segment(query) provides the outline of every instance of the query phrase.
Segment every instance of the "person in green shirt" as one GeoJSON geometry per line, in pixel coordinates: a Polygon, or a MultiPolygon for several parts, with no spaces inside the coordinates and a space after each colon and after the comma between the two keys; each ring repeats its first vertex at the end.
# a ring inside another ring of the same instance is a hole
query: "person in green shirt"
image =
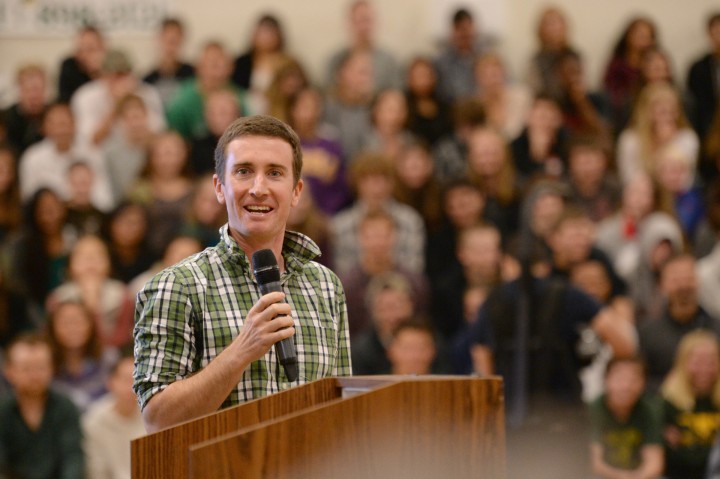
{"type": "Polygon", "coordinates": [[[659,478],[663,468],[663,453],[660,420],[657,406],[648,396],[644,395],[646,374],[644,362],[638,358],[614,358],[608,364],[604,380],[605,392],[590,405],[592,431],[591,454],[591,470],[599,477],[610,479],[646,479],[659,478]]]}
{"type": "Polygon", "coordinates": [[[285,230],[290,210],[298,204],[303,188],[300,139],[289,126],[268,115],[239,118],[227,128],[216,148],[216,171],[213,178],[217,200],[227,209],[228,223],[221,228],[219,243],[159,273],[139,292],[136,310],[134,390],[138,396],[146,426],[150,432],[230,406],[324,377],[351,375],[351,365],[345,293],[339,279],[332,271],[312,260],[321,253],[316,244],[305,235],[285,230]],[[264,249],[270,249],[279,263],[281,290],[261,296],[250,260],[254,253],[264,249]],[[277,342],[292,337],[297,349],[298,381],[290,381],[271,346],[277,342]]]}
{"type": "Polygon", "coordinates": [[[212,41],[205,44],[203,48],[196,66],[196,77],[182,82],[176,92],[170,100],[166,110],[166,115],[169,127],[176,131],[188,141],[202,138],[208,134],[208,128],[205,117],[205,102],[211,93],[221,90],[228,90],[236,96],[241,115],[248,114],[244,91],[234,86],[230,81],[232,66],[231,60],[223,45],[218,42],[212,41]]]}

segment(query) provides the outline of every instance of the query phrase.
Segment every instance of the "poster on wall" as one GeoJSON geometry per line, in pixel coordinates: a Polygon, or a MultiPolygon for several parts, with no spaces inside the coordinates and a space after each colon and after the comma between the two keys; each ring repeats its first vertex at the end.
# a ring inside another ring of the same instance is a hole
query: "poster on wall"
{"type": "Polygon", "coordinates": [[[135,34],[152,33],[163,17],[171,12],[173,0],[0,0],[0,36],[9,37],[23,36],[44,37],[72,35],[81,26],[91,24],[108,33],[135,34]]]}

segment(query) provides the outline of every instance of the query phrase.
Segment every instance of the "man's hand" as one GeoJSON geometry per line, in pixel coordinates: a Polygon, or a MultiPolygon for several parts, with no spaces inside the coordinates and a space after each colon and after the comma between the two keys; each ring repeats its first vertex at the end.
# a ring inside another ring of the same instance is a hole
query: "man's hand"
{"type": "Polygon", "coordinates": [[[280,292],[272,292],[263,296],[250,310],[239,335],[235,338],[233,347],[246,353],[253,361],[262,358],[274,344],[293,335],[295,331],[291,311],[290,305],[281,301],[285,298],[285,294],[280,292]]]}

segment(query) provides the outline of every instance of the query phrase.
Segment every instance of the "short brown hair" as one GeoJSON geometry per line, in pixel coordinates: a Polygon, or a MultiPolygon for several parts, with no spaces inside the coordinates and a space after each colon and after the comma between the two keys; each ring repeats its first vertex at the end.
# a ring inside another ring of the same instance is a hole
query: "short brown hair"
{"type": "Polygon", "coordinates": [[[299,138],[293,129],[288,125],[274,117],[265,115],[256,115],[247,117],[238,118],[227,128],[218,142],[215,152],[215,172],[220,180],[224,182],[227,156],[227,149],[230,142],[241,137],[252,136],[259,136],[277,138],[286,142],[292,147],[293,159],[292,165],[294,184],[297,184],[300,178],[302,169],[302,151],[299,138]]]}
{"type": "Polygon", "coordinates": [[[50,354],[52,354],[52,347],[46,336],[39,332],[35,331],[21,333],[21,334],[12,339],[6,347],[4,353],[4,357],[6,364],[10,362],[12,352],[15,347],[22,344],[33,347],[38,346],[45,346],[50,354]]]}
{"type": "Polygon", "coordinates": [[[352,189],[357,192],[359,181],[369,176],[377,175],[386,177],[393,180],[395,173],[393,161],[390,157],[378,152],[367,150],[355,156],[350,166],[348,174],[349,183],[352,189]]]}

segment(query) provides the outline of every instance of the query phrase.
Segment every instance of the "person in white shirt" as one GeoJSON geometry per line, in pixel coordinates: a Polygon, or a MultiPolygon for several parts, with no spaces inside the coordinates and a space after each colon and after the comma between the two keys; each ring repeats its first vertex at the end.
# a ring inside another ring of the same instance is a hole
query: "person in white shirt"
{"type": "Polygon", "coordinates": [[[162,100],[156,88],[139,80],[133,72],[131,62],[125,53],[119,50],[109,50],[104,58],[101,77],[86,84],[76,91],[71,100],[71,107],[77,122],[77,129],[78,139],[81,144],[93,146],[100,146],[111,134],[117,134],[118,125],[117,104],[127,95],[133,93],[142,99],[147,109],[150,127],[155,133],[164,129],[166,125],[162,100]]]}
{"type": "Polygon", "coordinates": [[[134,361],[131,350],[123,351],[111,371],[107,386],[109,393],[91,406],[82,419],[82,425],[84,440],[83,446],[87,465],[87,477],[94,479],[131,479],[131,456],[130,441],[146,434],[136,397],[132,389],[134,361]]]}
{"type": "Polygon", "coordinates": [[[44,139],[28,148],[20,159],[19,166],[19,176],[22,201],[28,201],[35,192],[44,187],[50,188],[66,201],[70,195],[67,174],[71,166],[79,161],[86,164],[93,170],[94,182],[91,192],[92,205],[102,211],[108,211],[114,206],[113,199],[100,152],[92,148],[79,146],[75,140],[75,124],[71,110],[66,104],[59,103],[49,106],[43,121],[44,139]]]}

